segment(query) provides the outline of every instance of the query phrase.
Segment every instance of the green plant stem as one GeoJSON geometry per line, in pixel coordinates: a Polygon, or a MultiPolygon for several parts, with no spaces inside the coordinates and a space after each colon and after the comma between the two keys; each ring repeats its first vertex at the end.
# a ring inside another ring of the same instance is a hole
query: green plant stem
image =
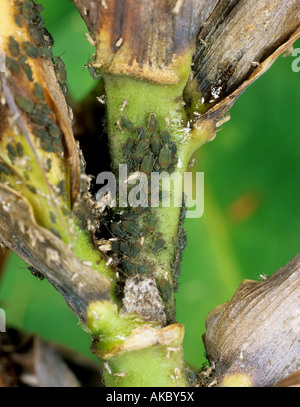
{"type": "MultiPolygon", "coordinates": [[[[208,139],[207,131],[196,132],[187,126],[187,120],[182,96],[185,83],[185,79],[176,85],[164,85],[136,80],[132,78],[105,74],[104,78],[107,102],[107,113],[111,158],[114,171],[117,175],[119,164],[125,163],[121,153],[125,142],[133,134],[122,131],[118,125],[121,116],[125,116],[137,127],[147,127],[148,118],[150,113],[154,113],[158,121],[160,130],[168,129],[172,141],[176,142],[178,162],[171,177],[182,179],[192,153],[208,139]]],[[[173,205],[176,200],[182,201],[182,192],[171,182],[171,188],[170,207],[150,208],[158,219],[157,230],[166,242],[165,249],[155,255],[146,247],[144,251],[145,260],[149,259],[154,264],[152,272],[158,282],[166,276],[173,285],[171,267],[174,256],[174,239],[177,235],[180,207],[173,205]]],[[[171,321],[175,313],[174,296],[166,305],[168,309],[171,321]]]]}
{"type": "MultiPolygon", "coordinates": [[[[123,76],[104,74],[107,109],[107,117],[112,167],[117,176],[120,164],[126,164],[123,155],[124,144],[129,137],[138,137],[132,132],[126,132],[120,125],[120,120],[123,115],[134,124],[135,128],[140,127],[146,128],[150,113],[155,114],[160,132],[167,129],[171,136],[171,141],[176,143],[178,162],[171,176],[182,176],[187,169],[190,157],[197,148],[212,137],[212,129],[204,127],[200,129],[192,129],[187,126],[187,122],[182,95],[186,80],[182,80],[179,84],[170,86],[146,82],[123,76]]],[[[121,315],[108,304],[109,310],[103,309],[103,304],[94,303],[90,308],[88,328],[90,332],[100,336],[94,349],[96,353],[104,363],[104,377],[106,386],[188,386],[185,374],[182,346],[183,334],[176,343],[166,345],[162,344],[140,347],[126,347],[127,343],[132,341],[132,337],[138,329],[142,329],[146,326],[144,321],[136,319],[129,315],[121,315]],[[126,346],[124,351],[118,352],[119,346],[126,346]],[[107,315],[103,318],[97,318],[97,315],[107,315]]],[[[151,250],[151,234],[145,233],[145,243],[141,255],[144,262],[150,261],[153,266],[147,277],[154,277],[159,288],[161,279],[167,279],[173,287],[172,263],[174,259],[174,239],[178,233],[180,207],[174,205],[174,198],[182,198],[182,191],[171,184],[170,207],[161,207],[151,208],[157,219],[157,231],[166,242],[164,250],[154,254],[151,250]]],[[[175,322],[175,308],[174,293],[172,289],[171,298],[167,299],[162,295],[167,316],[167,322],[175,322]]],[[[153,329],[159,332],[160,326],[154,324],[153,329]]],[[[139,227],[143,228],[143,220],[139,220],[139,227]]],[[[124,209],[119,207],[120,213],[124,209]]]]}
{"type": "Polygon", "coordinates": [[[157,323],[146,323],[141,318],[128,314],[120,315],[116,306],[109,302],[95,302],[90,305],[88,312],[88,320],[87,331],[96,335],[92,348],[93,353],[98,356],[103,365],[103,375],[106,386],[111,387],[160,387],[164,386],[171,387],[175,386],[184,387],[189,386],[186,377],[182,346],[183,336],[184,331],[182,325],[177,324],[161,329],[157,323]]]}
{"type": "Polygon", "coordinates": [[[166,346],[155,346],[124,354],[113,358],[103,366],[103,376],[107,387],[187,387],[188,385],[185,374],[185,368],[183,358],[182,349],[178,352],[169,352],[169,356],[167,359],[168,351],[166,346]]]}

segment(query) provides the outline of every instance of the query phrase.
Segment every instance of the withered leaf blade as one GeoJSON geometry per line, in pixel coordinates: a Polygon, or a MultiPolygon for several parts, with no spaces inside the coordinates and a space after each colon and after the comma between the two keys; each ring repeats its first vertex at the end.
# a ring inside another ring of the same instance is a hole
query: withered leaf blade
{"type": "Polygon", "coordinates": [[[295,41],[300,37],[300,26],[281,46],[276,49],[276,51],[263,61],[253,72],[237,89],[227,96],[226,96],[213,106],[207,110],[208,111],[198,117],[194,120],[194,124],[196,127],[200,125],[207,120],[211,120],[218,126],[219,121],[226,121],[226,116],[224,120],[223,117],[231,108],[241,94],[256,80],[265,72],[266,72],[280,55],[290,48],[295,41]]]}
{"type": "Polygon", "coordinates": [[[62,132],[67,150],[67,156],[70,172],[70,177],[71,197],[72,203],[74,203],[79,193],[80,185],[80,166],[78,150],[72,129],[72,124],[65,98],[57,81],[52,62],[48,60],[42,60],[41,64],[43,68],[41,71],[41,75],[43,79],[43,83],[46,87],[48,95],[52,103],[52,107],[55,112],[59,125],[62,132]]]}
{"type": "Polygon", "coordinates": [[[80,262],[68,247],[58,238],[53,234],[37,224],[29,204],[22,196],[6,186],[0,184],[0,240],[24,260],[42,273],[49,281],[62,295],[70,308],[83,324],[86,323],[86,311],[89,303],[96,300],[102,301],[103,300],[111,301],[110,296],[110,283],[108,279],[90,267],[80,262]]]}
{"type": "Polygon", "coordinates": [[[233,381],[239,375],[243,375],[251,386],[266,387],[272,386],[292,373],[299,369],[299,337],[300,315],[299,303],[300,281],[300,253],[295,258],[271,276],[259,282],[246,280],[239,286],[231,301],[216,308],[208,316],[206,320],[206,332],[204,336],[204,340],[207,356],[214,368],[210,380],[218,386],[223,386],[233,381]]]}
{"type": "Polygon", "coordinates": [[[193,57],[193,78],[188,85],[186,92],[193,98],[197,98],[206,106],[206,110],[234,92],[247,81],[252,73],[272,55],[278,56],[277,50],[285,43],[294,36],[294,41],[299,37],[300,5],[298,0],[285,1],[277,0],[267,0],[259,1],[251,0],[231,1],[221,0],[201,28],[199,34],[195,51],[193,57]],[[297,31],[298,35],[293,36],[297,31]]]}
{"type": "Polygon", "coordinates": [[[3,0],[1,4],[2,10],[0,17],[0,45],[6,56],[6,68],[5,73],[1,73],[2,87],[0,84],[0,90],[4,89],[2,96],[2,103],[0,109],[1,124],[0,129],[0,136],[11,138],[14,132],[16,137],[20,131],[24,134],[43,174],[44,182],[48,182],[40,155],[37,151],[40,144],[29,141],[41,126],[46,130],[50,126],[58,128],[55,138],[46,143],[44,139],[41,144],[44,151],[62,156],[59,166],[64,167],[65,179],[72,204],[75,200],[79,192],[80,174],[79,155],[71,127],[70,110],[67,105],[62,89],[62,84],[54,62],[52,51],[53,40],[51,36],[43,26],[43,18],[40,13],[41,8],[32,1],[25,1],[12,2],[8,0],[3,0]],[[13,126],[14,121],[19,128],[13,126]]]}

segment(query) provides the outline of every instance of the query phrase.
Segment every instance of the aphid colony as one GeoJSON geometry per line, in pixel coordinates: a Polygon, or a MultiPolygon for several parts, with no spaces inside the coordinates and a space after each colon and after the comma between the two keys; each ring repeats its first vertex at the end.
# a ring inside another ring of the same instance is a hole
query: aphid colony
{"type": "MultiPolygon", "coordinates": [[[[24,2],[16,1],[19,14],[14,15],[15,23],[20,29],[27,25],[32,41],[22,41],[20,32],[15,36],[9,36],[7,40],[7,49],[6,62],[7,72],[11,74],[13,80],[16,85],[21,81],[28,80],[28,87],[24,86],[18,95],[15,90],[14,102],[16,106],[13,111],[19,109],[30,122],[30,131],[36,138],[36,145],[48,153],[53,153],[63,158],[64,154],[63,136],[55,121],[55,116],[47,102],[42,85],[36,82],[30,63],[39,58],[47,58],[52,60],[56,74],[62,90],[66,93],[66,71],[63,62],[60,57],[53,59],[52,48],[54,42],[52,36],[43,26],[43,19],[39,13],[44,9],[41,5],[36,4],[31,0],[25,0],[24,2]],[[28,88],[32,90],[28,97],[28,88]]],[[[15,181],[19,184],[25,181],[26,188],[33,194],[37,193],[47,199],[50,199],[30,183],[29,171],[31,171],[30,159],[24,152],[25,144],[20,141],[9,140],[5,147],[9,162],[0,162],[0,175],[5,177],[14,173],[14,165],[18,171],[21,167],[22,171],[15,174],[24,179],[15,181]]],[[[56,185],[51,185],[57,196],[66,196],[65,181],[61,181],[56,185]]],[[[47,154],[39,157],[46,173],[51,170],[51,159],[47,154]]],[[[54,225],[56,221],[50,212],[50,219],[54,225]]],[[[59,232],[53,227],[52,232],[59,236],[59,232]]],[[[19,86],[12,86],[17,89],[19,86]]]]}
{"type": "MultiPolygon", "coordinates": [[[[184,221],[186,213],[186,207],[183,205],[180,212],[178,228],[177,236],[173,239],[175,250],[174,256],[174,260],[172,265],[173,287],[174,291],[177,291],[178,287],[178,283],[177,281],[180,274],[181,265],[183,252],[186,246],[187,242],[187,235],[184,229],[184,221]]],[[[183,198],[183,204],[185,201],[184,196],[183,198]]]]}
{"type": "MultiPolygon", "coordinates": [[[[6,64],[8,69],[12,75],[17,76],[23,71],[30,83],[34,81],[32,70],[29,64],[25,61],[29,58],[35,59],[39,57],[46,58],[52,58],[52,52],[53,38],[43,26],[43,19],[38,12],[43,10],[42,6],[33,3],[32,0],[26,0],[23,2],[16,2],[20,15],[14,15],[16,24],[20,27],[23,27],[21,15],[30,27],[30,33],[33,44],[29,41],[19,42],[11,35],[8,40],[8,48],[11,55],[6,57],[6,64]]],[[[35,82],[33,86],[33,94],[35,102],[21,95],[15,96],[15,101],[18,107],[25,113],[26,113],[33,124],[33,133],[40,141],[41,147],[47,152],[63,154],[64,150],[62,142],[62,135],[60,130],[50,117],[51,110],[49,106],[45,101],[44,91],[39,83],[35,82]]],[[[63,62],[59,56],[54,62],[54,68],[59,82],[64,92],[67,90],[66,83],[66,71],[63,62]]],[[[10,150],[10,156],[12,162],[14,155],[12,148],[8,147],[10,150]]]]}
{"type": "Polygon", "coordinates": [[[158,122],[154,114],[150,114],[148,122],[148,131],[142,127],[135,128],[131,121],[124,116],[123,115],[118,123],[120,129],[124,132],[133,132],[135,131],[137,138],[129,137],[126,141],[123,150],[123,157],[126,161],[128,168],[128,172],[135,171],[140,171],[148,175],[153,171],[163,172],[161,171],[173,172],[178,160],[176,143],[170,141],[170,134],[166,129],[160,133],[158,131],[158,122]]]}
{"type": "Polygon", "coordinates": [[[56,75],[59,83],[64,94],[68,93],[68,88],[66,83],[67,79],[67,74],[64,63],[61,58],[62,57],[53,58],[52,47],[55,44],[53,38],[44,26],[44,20],[40,13],[43,11],[43,6],[35,3],[31,0],[26,0],[22,2],[17,1],[17,7],[20,14],[21,15],[15,14],[14,18],[18,27],[22,28],[23,24],[22,17],[28,25],[32,42],[28,41],[25,41],[20,44],[11,36],[9,39],[9,49],[12,57],[7,57],[6,61],[7,67],[13,75],[18,75],[22,69],[30,81],[33,81],[32,71],[29,64],[26,62],[27,57],[35,59],[39,57],[46,59],[52,59],[56,75]]]}
{"type": "MultiPolygon", "coordinates": [[[[149,275],[155,267],[155,255],[166,248],[166,243],[161,233],[157,231],[158,218],[155,211],[150,208],[151,193],[150,182],[146,188],[147,206],[140,206],[126,210],[111,210],[106,214],[108,220],[103,223],[109,232],[111,237],[100,245],[100,249],[107,253],[110,259],[110,264],[115,265],[119,273],[121,282],[126,278],[134,276],[138,274],[149,275]]],[[[130,133],[124,144],[122,152],[124,160],[128,166],[128,173],[136,171],[144,172],[150,180],[150,173],[154,171],[159,172],[166,171],[173,172],[178,160],[176,156],[177,150],[175,142],[171,142],[169,133],[165,130],[161,132],[158,131],[158,122],[156,117],[153,113],[149,115],[147,128],[140,127],[136,128],[131,121],[123,115],[117,123],[122,133],[130,133]]],[[[182,238],[184,240],[183,221],[185,212],[183,207],[178,238],[179,243],[175,248],[173,271],[176,286],[180,268],[181,252],[183,248],[182,238]]],[[[165,302],[170,302],[172,298],[172,287],[168,278],[163,278],[157,283],[165,302]]],[[[103,237],[103,228],[100,233],[103,237]]],[[[162,193],[159,198],[162,199],[162,193]]]]}
{"type": "Polygon", "coordinates": [[[109,264],[115,267],[119,275],[119,286],[122,286],[126,278],[138,275],[146,275],[150,273],[154,266],[153,262],[143,255],[143,250],[147,250],[155,255],[165,248],[165,241],[156,230],[157,219],[148,207],[139,207],[126,211],[114,211],[110,210],[103,216],[105,216],[101,223],[101,228],[97,232],[102,239],[106,232],[107,240],[103,239],[99,240],[99,250],[106,253],[109,257],[109,264]]]}

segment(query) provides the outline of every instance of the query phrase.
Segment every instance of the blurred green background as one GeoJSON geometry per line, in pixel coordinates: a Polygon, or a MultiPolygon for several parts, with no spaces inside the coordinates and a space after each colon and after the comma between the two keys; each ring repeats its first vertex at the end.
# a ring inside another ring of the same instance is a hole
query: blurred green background
{"type": "MultiPolygon", "coordinates": [[[[188,244],[184,256],[177,297],[177,310],[178,321],[185,324],[186,330],[184,348],[187,362],[199,368],[205,360],[202,336],[205,331],[205,317],[215,306],[230,299],[242,279],[259,279],[262,274],[269,275],[285,264],[298,253],[300,246],[300,139],[299,135],[300,99],[300,73],[294,73],[291,68],[292,57],[280,57],[269,71],[265,74],[241,96],[231,111],[231,120],[225,124],[213,142],[207,144],[197,153],[195,170],[205,172],[205,212],[201,219],[187,219],[185,224],[188,235],[188,244]]],[[[5,309],[8,324],[21,328],[29,332],[37,332],[43,337],[69,346],[91,357],[89,350],[90,336],[84,333],[62,298],[46,280],[42,282],[32,276],[26,268],[26,264],[14,254],[10,254],[0,286],[1,307],[5,309]]],[[[84,35],[87,29],[72,3],[67,0],[40,0],[44,7],[45,24],[55,39],[54,55],[61,55],[67,66],[69,91],[74,99],[81,100],[96,84],[83,67],[92,56],[93,50],[84,35]]],[[[300,40],[294,46],[300,48],[300,40]]]]}

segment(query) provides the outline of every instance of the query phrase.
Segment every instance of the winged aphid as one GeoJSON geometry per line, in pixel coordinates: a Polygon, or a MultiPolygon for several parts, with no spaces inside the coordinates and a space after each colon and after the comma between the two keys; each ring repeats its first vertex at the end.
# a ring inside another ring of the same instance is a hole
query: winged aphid
{"type": "Polygon", "coordinates": [[[32,275],[41,280],[41,281],[45,279],[45,276],[39,271],[35,268],[31,266],[29,266],[28,269],[31,273],[32,275]]]}
{"type": "Polygon", "coordinates": [[[67,79],[67,72],[65,66],[65,64],[60,56],[58,56],[54,62],[54,69],[56,73],[57,77],[57,78],[59,81],[60,82],[65,82],[67,79]]]}
{"type": "Polygon", "coordinates": [[[142,245],[139,243],[134,243],[131,248],[131,257],[133,258],[137,257],[137,255],[141,252],[142,248],[142,245]]]}
{"type": "Polygon", "coordinates": [[[149,141],[145,139],[142,139],[138,144],[135,151],[136,154],[144,153],[149,147],[149,141]]]}
{"type": "Polygon", "coordinates": [[[122,227],[128,234],[132,235],[137,236],[141,235],[141,231],[136,223],[130,220],[126,220],[121,222],[122,227]]]}
{"type": "Polygon", "coordinates": [[[129,244],[126,242],[121,242],[120,245],[120,251],[126,255],[129,256],[131,255],[131,250],[129,244]]]}
{"type": "Polygon", "coordinates": [[[136,130],[136,134],[139,139],[142,140],[140,139],[145,139],[147,137],[145,129],[142,127],[138,127],[136,130]]]}
{"type": "Polygon", "coordinates": [[[166,243],[164,239],[162,238],[158,238],[154,243],[152,250],[152,253],[156,254],[157,253],[165,247],[166,243]]]}
{"type": "Polygon", "coordinates": [[[159,283],[159,287],[160,289],[164,300],[169,303],[171,301],[173,292],[172,287],[170,283],[166,278],[162,278],[159,283]]]}
{"type": "Polygon", "coordinates": [[[127,235],[124,231],[119,223],[114,222],[112,223],[110,228],[112,233],[117,236],[122,237],[126,237],[127,235]]]}

